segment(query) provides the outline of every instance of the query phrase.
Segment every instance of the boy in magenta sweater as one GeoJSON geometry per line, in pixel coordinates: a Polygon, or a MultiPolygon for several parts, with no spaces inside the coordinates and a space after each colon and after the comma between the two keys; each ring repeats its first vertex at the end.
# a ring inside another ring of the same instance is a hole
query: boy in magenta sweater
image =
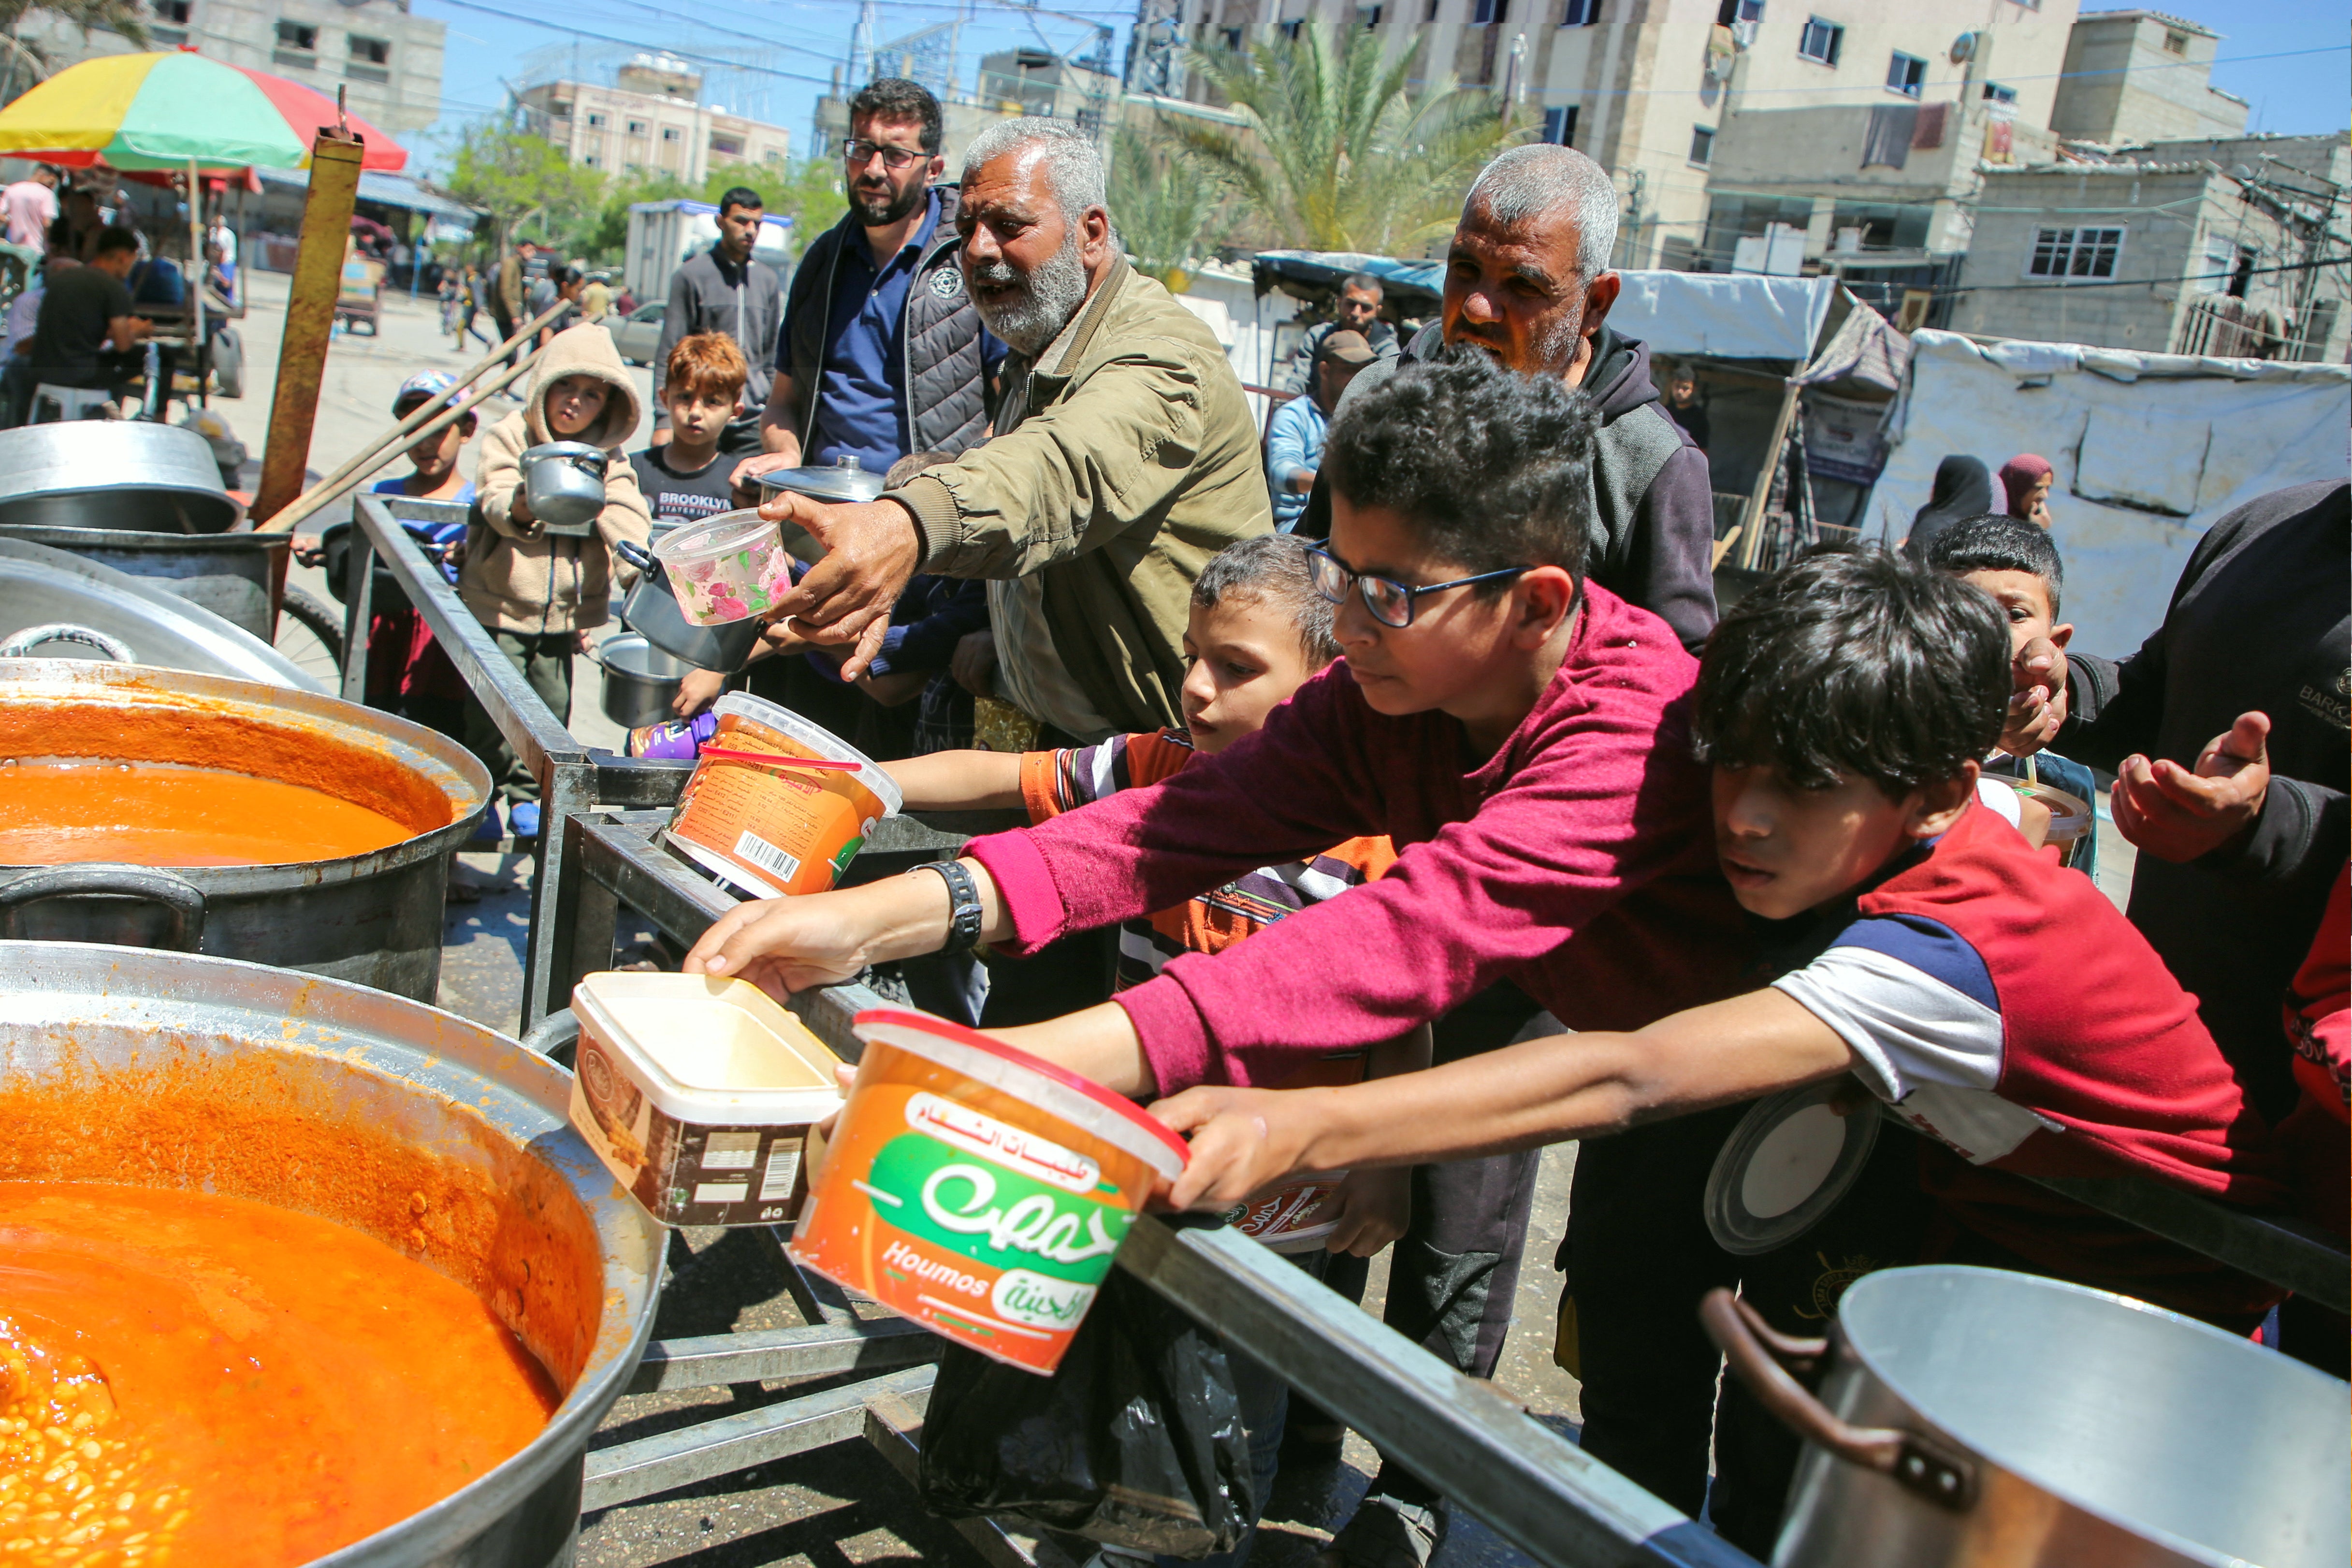
{"type": "MultiPolygon", "coordinates": [[[[2026,1176],[2140,1174],[2233,1203],[2275,1205],[2284,1194],[2267,1131],[2188,996],[2137,932],[2086,879],[2058,868],[1973,797],[1980,759],[1999,737],[2011,689],[2009,636],[1997,606],[1979,590],[1883,551],[1817,553],[1752,592],[1715,630],[1697,688],[1695,734],[1713,766],[1714,839],[1722,868],[1743,907],[1801,945],[1798,963],[1767,985],[1630,1030],[1540,1039],[1382,1083],[1284,1092],[1199,1086],[1153,1108],[1192,1140],[1192,1158],[1172,1195],[1179,1205],[1224,1201],[1296,1171],[1429,1160],[1596,1135],[1848,1074],[1918,1132],[1916,1171],[1895,1170],[1900,1194],[1872,1194],[1876,1263],[1940,1260],[2017,1268],[2114,1289],[2246,1332],[2280,1293],[2178,1245],[2060,1197],[2026,1176]]],[[[1769,1552],[1795,1456],[1795,1438],[1734,1437],[1727,1425],[1717,1429],[1717,1527],[1749,1552],[1769,1552]]],[[[1752,1273],[1741,1287],[1770,1316],[1778,1300],[1752,1273]]],[[[1818,1232],[1786,1245],[1787,1253],[1821,1247],[1818,1232]]]]}
{"type": "MultiPolygon", "coordinates": [[[[1194,1084],[1279,1082],[1313,1057],[1389,1040],[1507,978],[1573,1029],[1635,1029],[1675,1007],[1731,994],[1744,967],[1745,927],[1712,854],[1705,771],[1692,758],[1685,710],[1697,667],[1665,622],[1584,580],[1594,421],[1589,400],[1553,381],[1503,373],[1473,351],[1461,360],[1410,365],[1341,411],[1326,440],[1334,526],[1314,563],[1345,659],[1308,681],[1250,735],[1146,788],[1129,789],[1031,828],[974,841],[953,874],[929,870],[824,895],[741,906],[710,928],[686,963],[786,990],[841,980],[870,963],[985,941],[1024,953],[1065,933],[1167,910],[1265,865],[1314,856],[1357,836],[1388,835],[1400,858],[1381,879],[1291,915],[1223,953],[1182,955],[1108,1004],[1003,1036],[1129,1095],[1170,1094],[1194,1084]]],[[[1679,1237],[1709,1247],[1696,1205],[1713,1148],[1680,1149],[1667,1152],[1689,1193],[1646,1179],[1646,1131],[1583,1150],[1571,1201],[1579,1227],[1613,1215],[1610,1241],[1579,1245],[1579,1270],[1612,1281],[1614,1311],[1585,1313],[1586,1442],[1606,1442],[1612,1415],[1655,1405],[1642,1354],[1595,1338],[1594,1322],[1654,1322],[1683,1304],[1656,1291],[1667,1204],[1679,1237]]],[[[1695,1389],[1702,1462],[1712,1370],[1695,1389]]],[[[1406,1519],[1418,1556],[1434,1546],[1434,1522],[1406,1519]]]]}

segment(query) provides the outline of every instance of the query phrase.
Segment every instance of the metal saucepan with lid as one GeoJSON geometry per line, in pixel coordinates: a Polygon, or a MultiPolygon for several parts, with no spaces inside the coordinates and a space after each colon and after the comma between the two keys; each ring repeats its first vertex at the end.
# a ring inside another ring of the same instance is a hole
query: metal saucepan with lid
{"type": "Polygon", "coordinates": [[[1780,1336],[1728,1290],[1711,1291],[1701,1316],[1736,1375],[1774,1415],[1807,1439],[1773,1560],[1778,1568],[1945,1568],[1997,1563],[2005,1568],[2342,1568],[2352,1550],[2352,1390],[2325,1373],[2209,1325],[2106,1292],[2019,1272],[1933,1265],[1871,1272],[1845,1289],[1828,1342],[1780,1336]],[[1790,1374],[1826,1363],[1817,1396],[1790,1374]]]}
{"type": "MultiPolygon", "coordinates": [[[[856,456],[845,456],[831,465],[815,465],[778,469],[758,476],[763,505],[782,493],[795,493],[825,503],[867,502],[878,499],[886,488],[884,476],[863,468],[856,456]]],[[[824,551],[805,531],[786,520],[779,524],[786,549],[800,559],[814,563],[824,551]]]]}

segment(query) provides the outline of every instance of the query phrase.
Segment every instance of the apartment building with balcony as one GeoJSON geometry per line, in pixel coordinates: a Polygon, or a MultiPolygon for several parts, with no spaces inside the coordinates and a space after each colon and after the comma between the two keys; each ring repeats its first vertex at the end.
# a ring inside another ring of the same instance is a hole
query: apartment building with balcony
{"type": "Polygon", "coordinates": [[[782,169],[791,159],[790,132],[784,128],[728,113],[723,107],[702,103],[702,76],[682,62],[661,55],[641,54],[619,68],[611,84],[559,79],[536,82],[517,94],[517,107],[527,128],[563,149],[571,161],[615,174],[637,172],[664,172],[690,185],[701,184],[715,166],[741,163],[782,169]]]}

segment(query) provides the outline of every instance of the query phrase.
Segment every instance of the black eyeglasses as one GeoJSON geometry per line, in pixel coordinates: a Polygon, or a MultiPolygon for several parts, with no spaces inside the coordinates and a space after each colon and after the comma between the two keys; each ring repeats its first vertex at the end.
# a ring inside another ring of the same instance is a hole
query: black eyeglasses
{"type": "Polygon", "coordinates": [[[852,138],[845,140],[842,145],[843,155],[852,168],[864,168],[878,153],[887,167],[894,171],[903,169],[925,154],[919,151],[882,144],[870,141],[852,138]]]}
{"type": "Polygon", "coordinates": [[[1351,582],[1355,584],[1365,605],[1378,622],[1393,628],[1404,628],[1412,622],[1417,600],[1422,596],[1467,585],[1517,577],[1532,568],[1521,565],[1431,585],[1412,586],[1391,578],[1357,572],[1323,547],[1309,547],[1307,552],[1313,584],[1318,594],[1335,605],[1344,604],[1351,582]]]}

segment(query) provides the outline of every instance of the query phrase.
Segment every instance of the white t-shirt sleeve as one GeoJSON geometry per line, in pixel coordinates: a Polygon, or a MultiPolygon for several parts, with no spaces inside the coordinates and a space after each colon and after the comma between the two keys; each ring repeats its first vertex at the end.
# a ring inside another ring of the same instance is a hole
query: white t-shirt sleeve
{"type": "Polygon", "coordinates": [[[1773,984],[1838,1034],[1855,1054],[1857,1076],[1906,1121],[1980,1164],[2008,1153],[2034,1131],[2056,1125],[1997,1095],[2002,1067],[2002,1022],[1989,970],[1974,949],[1949,929],[1924,920],[1881,918],[1855,921],[1822,956],[1773,984]]]}

